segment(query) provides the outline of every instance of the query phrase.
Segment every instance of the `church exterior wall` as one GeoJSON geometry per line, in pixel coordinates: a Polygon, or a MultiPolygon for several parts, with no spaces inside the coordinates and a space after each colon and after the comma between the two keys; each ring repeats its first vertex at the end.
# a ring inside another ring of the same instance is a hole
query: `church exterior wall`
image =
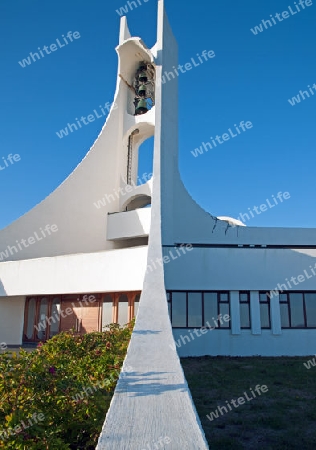
{"type": "Polygon", "coordinates": [[[316,340],[316,330],[283,330],[281,336],[274,336],[270,330],[262,330],[262,335],[253,335],[250,330],[243,330],[240,335],[232,335],[230,330],[212,330],[198,338],[193,332],[194,341],[191,337],[190,343],[184,336],[190,336],[189,329],[173,329],[174,340],[181,346],[176,346],[179,357],[195,357],[208,355],[211,356],[270,356],[274,357],[279,356],[305,356],[314,355],[316,351],[315,338],[316,340]],[[181,335],[187,343],[184,344],[181,335]]]}
{"type": "Polygon", "coordinates": [[[5,349],[6,345],[20,345],[22,342],[22,334],[24,319],[24,312],[25,296],[13,296],[11,297],[0,297],[0,351],[5,349]]]}
{"type": "MultiPolygon", "coordinates": [[[[193,244],[191,252],[187,252],[176,259],[165,265],[165,281],[167,289],[189,289],[198,290],[202,289],[229,290],[273,290],[277,288],[279,283],[283,289],[310,290],[316,290],[316,249],[266,248],[235,247],[227,248],[211,248],[198,246],[193,244]],[[290,281],[293,276],[294,280],[290,281]]],[[[164,255],[168,255],[171,247],[164,247],[164,255]]]]}

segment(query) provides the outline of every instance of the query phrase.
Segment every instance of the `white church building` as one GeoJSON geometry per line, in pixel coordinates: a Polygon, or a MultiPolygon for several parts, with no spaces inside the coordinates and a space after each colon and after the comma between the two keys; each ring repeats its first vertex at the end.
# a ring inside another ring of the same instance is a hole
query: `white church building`
{"type": "Polygon", "coordinates": [[[176,42],[159,24],[157,44],[150,50],[140,38],[130,37],[125,18],[122,18],[119,44],[116,50],[119,58],[116,90],[111,110],[98,138],[79,165],[55,191],[30,211],[0,232],[0,341],[12,345],[42,341],[63,330],[75,328],[78,333],[100,330],[109,322],[126,323],[136,315],[145,283],[154,294],[158,281],[163,285],[162,300],[168,307],[173,334],[180,355],[307,355],[315,353],[316,320],[316,229],[268,228],[242,226],[241,222],[225,217],[217,218],[205,211],[191,198],[182,182],[178,167],[177,80],[174,67],[178,66],[176,42]],[[138,179],[138,150],[141,143],[154,136],[153,174],[144,174],[138,179]],[[151,258],[151,248],[157,252],[159,258],[151,258]],[[100,198],[103,206],[95,207],[100,198]],[[193,329],[202,331],[189,334],[193,329]],[[84,302],[87,297],[94,301],[84,302]]]}
{"type": "Polygon", "coordinates": [[[190,196],[181,180],[178,165],[178,78],[170,75],[162,84],[161,77],[178,66],[177,45],[165,13],[163,0],[158,0],[157,43],[148,49],[140,37],[131,37],[125,17],[121,18],[119,41],[117,83],[111,110],[97,140],[82,161],[63,183],[38,205],[0,232],[0,343],[13,346],[44,341],[64,330],[74,329],[79,334],[101,329],[110,322],[126,323],[136,315],[136,323],[125,364],[134,369],[131,374],[120,379],[100,439],[98,449],[146,448],[145,432],[154,440],[153,431],[156,425],[157,436],[171,436],[177,430],[177,442],[165,446],[169,449],[203,449],[207,447],[179,361],[179,356],[223,355],[244,356],[312,355],[316,351],[316,229],[274,228],[248,227],[233,219],[215,217],[201,208],[190,196]],[[154,136],[153,174],[146,174],[138,181],[138,149],[145,141],[154,136]],[[180,406],[186,410],[185,419],[176,412],[180,406]],[[96,208],[95,203],[104,198],[104,206],[96,208]],[[143,421],[131,421],[138,413],[143,421]],[[147,415],[142,415],[145,400],[147,415]]]}

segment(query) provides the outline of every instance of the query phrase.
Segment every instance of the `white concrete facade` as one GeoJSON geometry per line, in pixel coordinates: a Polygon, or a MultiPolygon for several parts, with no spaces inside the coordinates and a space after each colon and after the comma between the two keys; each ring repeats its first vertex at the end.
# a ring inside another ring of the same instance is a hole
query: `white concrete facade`
{"type": "Polygon", "coordinates": [[[251,320],[251,329],[243,331],[240,327],[240,319],[238,291],[230,291],[230,310],[231,330],[221,329],[210,329],[204,335],[199,331],[195,333],[193,328],[177,328],[173,330],[174,339],[176,343],[175,347],[181,357],[186,356],[203,356],[207,355],[218,356],[254,356],[258,355],[263,356],[305,356],[315,354],[315,330],[311,329],[299,330],[291,330],[287,329],[281,330],[281,320],[279,310],[279,296],[276,296],[271,299],[271,329],[262,329],[260,325],[259,291],[251,291],[251,300],[250,304],[251,320]]]}
{"type": "Polygon", "coordinates": [[[25,296],[13,296],[11,297],[0,297],[0,312],[1,310],[0,319],[0,328],[1,332],[0,343],[5,344],[4,347],[8,345],[14,345],[22,343],[22,332],[24,320],[24,314],[25,296]]]}

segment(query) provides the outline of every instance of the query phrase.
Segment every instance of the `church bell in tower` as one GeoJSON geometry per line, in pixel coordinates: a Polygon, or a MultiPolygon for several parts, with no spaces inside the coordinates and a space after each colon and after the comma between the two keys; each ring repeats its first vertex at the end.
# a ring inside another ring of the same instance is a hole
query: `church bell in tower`
{"type": "Polygon", "coordinates": [[[139,115],[147,113],[150,108],[154,105],[155,78],[155,71],[154,67],[150,62],[142,61],[139,66],[135,74],[134,81],[134,86],[135,98],[134,102],[135,108],[135,115],[139,115]]]}

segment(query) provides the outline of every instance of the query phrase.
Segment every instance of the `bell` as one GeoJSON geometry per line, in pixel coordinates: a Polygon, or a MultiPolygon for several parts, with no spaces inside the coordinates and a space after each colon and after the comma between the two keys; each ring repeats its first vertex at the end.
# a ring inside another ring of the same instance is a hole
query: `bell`
{"type": "Polygon", "coordinates": [[[146,96],[146,86],[143,84],[139,86],[138,92],[139,96],[144,97],[146,96]]]}
{"type": "Polygon", "coordinates": [[[147,79],[147,75],[145,71],[141,71],[139,74],[139,81],[143,83],[143,82],[147,82],[148,78],[147,79]]]}
{"type": "Polygon", "coordinates": [[[147,101],[144,99],[140,99],[137,105],[135,112],[136,115],[145,114],[148,110],[147,105],[147,101]]]}

